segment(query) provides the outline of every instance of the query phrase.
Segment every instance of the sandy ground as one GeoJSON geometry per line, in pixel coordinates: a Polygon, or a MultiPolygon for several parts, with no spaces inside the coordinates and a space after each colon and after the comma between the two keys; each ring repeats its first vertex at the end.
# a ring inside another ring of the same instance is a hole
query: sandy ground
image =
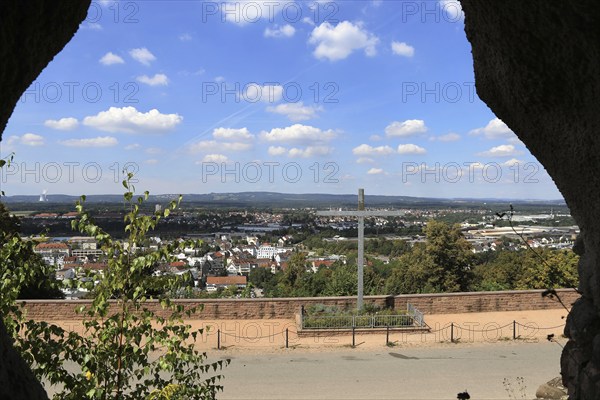
{"type": "MultiPolygon", "coordinates": [[[[216,398],[234,400],[275,399],[352,400],[383,399],[429,400],[456,399],[457,393],[467,390],[472,399],[534,399],[536,390],[539,385],[559,375],[560,346],[546,341],[531,343],[521,341],[492,343],[444,344],[429,347],[395,348],[350,348],[321,352],[295,350],[279,353],[251,354],[242,352],[228,355],[232,362],[222,370],[224,391],[216,398]]],[[[213,359],[221,353],[213,351],[209,354],[213,359]]]]}
{"type": "MultiPolygon", "coordinates": [[[[554,334],[556,338],[560,338],[564,329],[566,309],[481,313],[426,315],[425,322],[431,328],[429,333],[390,330],[389,340],[394,346],[409,347],[420,347],[443,346],[451,343],[451,337],[460,344],[478,343],[491,343],[513,341],[513,333],[518,341],[537,342],[546,340],[548,334],[554,334]]],[[[292,349],[311,351],[329,351],[347,348],[353,344],[351,332],[333,333],[324,333],[314,336],[298,336],[295,321],[284,319],[269,319],[267,320],[235,320],[189,321],[194,328],[204,328],[203,333],[198,342],[198,348],[204,350],[213,350],[220,346],[222,353],[277,353],[292,349]],[[286,349],[286,329],[288,340],[288,349],[286,349]]],[[[356,331],[355,344],[357,348],[369,349],[386,348],[386,331],[364,333],[356,331]]],[[[53,321],[66,328],[81,331],[81,323],[70,321],[53,321]]]]}
{"type": "MultiPolygon", "coordinates": [[[[229,359],[231,363],[223,370],[225,391],[217,396],[221,399],[327,399],[331,400],[374,399],[455,399],[457,393],[467,389],[473,399],[535,398],[535,390],[541,384],[559,375],[561,346],[567,341],[562,336],[567,311],[557,310],[431,315],[425,315],[425,321],[432,330],[428,333],[390,332],[390,345],[386,345],[386,333],[357,333],[353,349],[351,333],[298,337],[294,320],[238,320],[190,321],[194,328],[205,328],[197,347],[207,352],[209,361],[229,359]],[[551,343],[547,339],[547,334],[555,334],[556,341],[551,343]],[[515,333],[518,340],[513,340],[513,321],[517,321],[515,333]],[[450,342],[452,323],[454,327],[454,342],[450,342]],[[287,328],[289,347],[284,346],[287,328]],[[218,351],[218,336],[217,330],[221,332],[218,351]]],[[[57,322],[65,328],[81,331],[81,323],[70,321],[57,322]]]]}

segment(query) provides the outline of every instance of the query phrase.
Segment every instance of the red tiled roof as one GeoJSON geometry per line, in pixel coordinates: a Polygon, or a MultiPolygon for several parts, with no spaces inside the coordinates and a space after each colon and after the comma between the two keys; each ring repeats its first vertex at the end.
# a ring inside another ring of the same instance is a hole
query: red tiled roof
{"type": "Polygon", "coordinates": [[[186,267],[188,264],[186,262],[180,261],[175,261],[177,262],[172,262],[168,265],[171,267],[177,267],[175,268],[182,267],[186,267]]]}
{"type": "Polygon", "coordinates": [[[42,218],[53,218],[58,216],[58,214],[54,213],[41,213],[37,214],[33,217],[42,218]]]}
{"type": "Polygon", "coordinates": [[[52,243],[40,243],[34,248],[37,250],[43,250],[58,249],[62,249],[66,250],[69,249],[68,245],[64,243],[59,243],[56,242],[52,243]]]}
{"type": "Polygon", "coordinates": [[[244,286],[247,282],[247,277],[245,276],[229,276],[225,277],[207,277],[207,281],[206,282],[207,284],[216,285],[235,285],[244,284],[244,286]]]}
{"type": "Polygon", "coordinates": [[[314,261],[314,265],[317,267],[323,266],[328,267],[330,267],[336,261],[330,260],[316,260],[318,261],[314,261]]]}

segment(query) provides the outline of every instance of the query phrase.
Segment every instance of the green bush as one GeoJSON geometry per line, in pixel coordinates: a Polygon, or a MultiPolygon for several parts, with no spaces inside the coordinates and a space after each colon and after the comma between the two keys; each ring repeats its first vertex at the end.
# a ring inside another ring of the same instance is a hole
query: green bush
{"type": "Polygon", "coordinates": [[[303,328],[308,329],[350,329],[354,326],[355,328],[386,327],[405,327],[414,325],[414,318],[408,314],[406,310],[397,310],[386,308],[370,303],[367,303],[360,312],[347,310],[343,310],[335,306],[326,306],[322,304],[317,304],[307,307],[305,315],[303,317],[303,328]]]}
{"type": "MultiPolygon", "coordinates": [[[[92,304],[76,309],[83,317],[84,333],[72,332],[46,322],[28,321],[15,303],[20,284],[27,281],[29,270],[25,268],[16,268],[10,280],[12,287],[7,293],[12,294],[0,302],[7,326],[11,331],[17,348],[40,380],[44,379],[59,392],[54,395],[55,400],[106,399],[132,400],[165,398],[193,400],[198,399],[213,399],[222,388],[217,382],[223,377],[215,373],[229,363],[229,359],[206,364],[206,354],[194,349],[202,330],[195,330],[183,321],[197,311],[172,303],[169,294],[186,283],[186,276],[166,281],[169,286],[158,299],[167,316],[159,315],[148,306],[155,285],[150,275],[157,264],[172,261],[172,255],[192,243],[175,241],[151,252],[138,253],[131,250],[146,239],[147,233],[155,228],[161,218],[166,217],[178,206],[180,200],[171,202],[168,208],[151,216],[140,215],[140,208],[148,198],[148,192],[134,201],[134,187],[130,184],[132,175],[128,174],[122,185],[127,189],[123,197],[131,209],[125,217],[127,240],[121,241],[115,240],[95,224],[84,209],[85,196],[76,205],[79,216],[72,224],[73,229],[96,239],[107,257],[108,266],[98,284],[90,280],[83,284],[94,294],[92,304]]],[[[0,259],[2,264],[26,254],[27,245],[15,238],[1,248],[8,258],[0,259]]]]}

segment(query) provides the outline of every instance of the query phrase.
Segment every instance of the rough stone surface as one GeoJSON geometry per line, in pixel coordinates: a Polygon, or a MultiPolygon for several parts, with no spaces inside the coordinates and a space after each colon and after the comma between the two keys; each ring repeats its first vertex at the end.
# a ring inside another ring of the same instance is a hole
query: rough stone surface
{"type": "MultiPolygon", "coordinates": [[[[19,98],[40,73],[73,36],[86,16],[91,0],[64,1],[46,0],[0,0],[0,139],[8,121],[19,98]]],[[[47,399],[47,395],[41,385],[35,378],[26,364],[15,350],[0,317],[0,399],[23,400],[47,399]]]]}
{"type": "Polygon", "coordinates": [[[46,393],[43,387],[34,377],[29,367],[14,348],[10,337],[7,333],[3,322],[0,318],[0,399],[15,399],[30,400],[47,399],[46,393]]]}
{"type": "Polygon", "coordinates": [[[91,0],[62,1],[44,0],[1,0],[0,6],[0,138],[17,102],[22,94],[37,77],[40,73],[73,36],[86,16],[91,0]]]}
{"type": "Polygon", "coordinates": [[[562,384],[562,379],[559,377],[557,377],[544,384],[540,385],[536,392],[536,397],[540,399],[553,400],[561,400],[567,396],[566,388],[562,384]]]}
{"type": "Polygon", "coordinates": [[[582,0],[574,2],[555,2],[543,0],[503,1],[461,0],[465,16],[465,31],[472,46],[477,92],[480,98],[512,129],[547,170],[564,197],[581,231],[581,239],[576,249],[581,256],[579,267],[580,288],[583,298],[569,318],[565,331],[570,340],[563,353],[561,364],[561,374],[571,399],[600,399],[600,376],[596,359],[591,360],[591,354],[595,350],[594,339],[600,332],[597,317],[600,307],[600,229],[600,174],[598,169],[600,158],[600,77],[600,2],[593,0],[582,0]]]}

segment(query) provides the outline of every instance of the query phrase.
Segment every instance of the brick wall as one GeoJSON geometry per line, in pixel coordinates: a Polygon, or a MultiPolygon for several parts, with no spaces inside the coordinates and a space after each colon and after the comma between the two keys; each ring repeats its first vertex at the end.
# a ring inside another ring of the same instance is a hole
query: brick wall
{"type": "MultiPolygon", "coordinates": [[[[294,319],[301,306],[307,307],[317,304],[323,304],[329,306],[335,306],[345,309],[351,309],[355,307],[356,297],[320,297],[318,298],[284,298],[262,299],[221,299],[199,300],[179,300],[174,303],[190,307],[203,306],[202,310],[194,315],[194,319],[226,319],[230,320],[241,319],[294,319]]],[[[90,300],[27,300],[25,306],[29,317],[33,319],[53,321],[64,320],[80,320],[81,316],[75,313],[75,309],[80,306],[90,304],[90,300]]],[[[365,302],[376,304],[383,307],[387,305],[393,307],[395,299],[391,296],[365,296],[365,302]]],[[[149,301],[147,307],[164,315],[159,302],[149,301]]]]}
{"type": "MultiPolygon", "coordinates": [[[[406,304],[410,303],[425,314],[445,314],[479,312],[512,311],[548,309],[563,308],[558,302],[551,299],[542,297],[543,290],[527,290],[525,291],[470,292],[462,293],[401,295],[395,297],[395,308],[406,308],[406,304]]],[[[572,289],[556,289],[557,293],[565,305],[569,308],[574,301],[581,296],[572,289]]]]}
{"type": "MultiPolygon", "coordinates": [[[[547,298],[541,298],[542,290],[527,291],[481,292],[441,294],[427,294],[391,296],[365,296],[365,302],[384,306],[388,305],[400,309],[405,309],[408,301],[425,314],[437,314],[527,310],[561,308],[560,304],[547,298]]],[[[329,306],[337,306],[344,309],[352,309],[355,305],[356,297],[322,297],[318,298],[236,299],[180,300],[176,302],[187,307],[203,306],[203,310],[195,315],[194,319],[293,319],[301,306],[307,307],[317,304],[323,304],[329,306]]],[[[80,320],[81,316],[74,312],[78,306],[90,304],[89,300],[26,300],[25,305],[29,317],[40,320],[57,321],[80,320]]],[[[568,307],[580,296],[572,290],[556,290],[568,307]]],[[[148,302],[148,308],[165,315],[158,302],[148,302]]]]}

